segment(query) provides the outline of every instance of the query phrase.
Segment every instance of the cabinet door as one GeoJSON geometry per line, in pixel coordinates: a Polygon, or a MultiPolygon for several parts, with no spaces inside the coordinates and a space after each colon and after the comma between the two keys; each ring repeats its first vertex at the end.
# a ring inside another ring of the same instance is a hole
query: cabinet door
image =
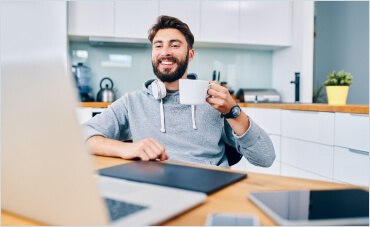
{"type": "Polygon", "coordinates": [[[85,36],[114,36],[114,1],[72,1],[68,3],[68,35],[85,36]]]}
{"type": "Polygon", "coordinates": [[[282,137],[281,142],[281,162],[300,169],[331,179],[333,178],[333,154],[334,150],[332,146],[330,146],[314,143],[282,137]]]}
{"type": "Polygon", "coordinates": [[[340,181],[352,184],[359,185],[364,185],[369,186],[369,154],[366,152],[360,152],[345,148],[335,147],[334,150],[334,179],[340,181]]]}
{"type": "MultiPolygon", "coordinates": [[[[300,169],[283,163],[281,163],[281,175],[283,176],[308,179],[323,181],[334,182],[333,180],[316,174],[300,169]]],[[[336,182],[339,183],[343,183],[341,182],[336,182]]]]}
{"type": "Polygon", "coordinates": [[[193,34],[196,41],[199,41],[200,27],[200,1],[160,1],[159,6],[159,15],[166,15],[175,17],[179,19],[188,25],[190,29],[193,34]]]}
{"type": "Polygon", "coordinates": [[[253,44],[270,45],[281,45],[286,46],[291,44],[292,32],[292,19],[293,9],[291,1],[267,1],[269,2],[261,1],[241,1],[240,10],[240,42],[243,43],[253,44]]]}
{"type": "Polygon", "coordinates": [[[277,109],[257,108],[242,108],[243,111],[256,123],[269,134],[272,133],[272,134],[281,135],[281,109],[277,109]]]}
{"type": "Polygon", "coordinates": [[[117,1],[115,11],[115,37],[139,38],[148,39],[148,31],[152,25],[156,23],[156,20],[159,15],[159,1],[117,1]]]}
{"type": "Polygon", "coordinates": [[[200,34],[201,41],[221,42],[230,43],[235,43],[239,41],[239,1],[201,1],[201,23],[200,27],[201,31],[201,36],[200,34]]]}
{"type": "Polygon", "coordinates": [[[369,152],[369,114],[362,114],[340,113],[335,113],[335,145],[369,152]]]}
{"type": "Polygon", "coordinates": [[[307,111],[282,110],[282,136],[287,137],[308,141],[330,145],[334,145],[334,113],[325,112],[307,111]]]}

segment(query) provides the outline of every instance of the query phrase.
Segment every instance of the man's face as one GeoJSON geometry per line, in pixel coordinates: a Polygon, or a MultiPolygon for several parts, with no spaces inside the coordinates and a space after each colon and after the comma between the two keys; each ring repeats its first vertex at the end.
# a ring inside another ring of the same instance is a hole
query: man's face
{"type": "Polygon", "coordinates": [[[157,77],[163,82],[171,82],[175,81],[179,79],[186,73],[189,60],[193,60],[194,52],[192,49],[188,50],[188,45],[184,35],[180,31],[176,29],[168,28],[170,29],[162,29],[157,32],[153,40],[152,57],[152,62],[153,70],[157,77]]]}

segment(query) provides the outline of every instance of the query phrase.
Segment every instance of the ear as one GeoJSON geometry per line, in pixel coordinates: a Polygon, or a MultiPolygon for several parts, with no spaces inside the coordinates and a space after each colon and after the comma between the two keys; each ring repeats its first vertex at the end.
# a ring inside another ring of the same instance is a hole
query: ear
{"type": "Polygon", "coordinates": [[[194,49],[189,49],[189,62],[191,62],[193,60],[194,56],[194,49]]]}

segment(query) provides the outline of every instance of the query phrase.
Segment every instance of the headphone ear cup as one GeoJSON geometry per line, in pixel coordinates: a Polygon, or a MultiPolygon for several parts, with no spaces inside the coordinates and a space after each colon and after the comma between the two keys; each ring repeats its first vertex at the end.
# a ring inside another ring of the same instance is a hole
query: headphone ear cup
{"type": "Polygon", "coordinates": [[[165,97],[166,95],[166,89],[164,83],[158,80],[156,80],[151,83],[152,89],[152,93],[154,98],[157,99],[161,99],[165,97]]]}

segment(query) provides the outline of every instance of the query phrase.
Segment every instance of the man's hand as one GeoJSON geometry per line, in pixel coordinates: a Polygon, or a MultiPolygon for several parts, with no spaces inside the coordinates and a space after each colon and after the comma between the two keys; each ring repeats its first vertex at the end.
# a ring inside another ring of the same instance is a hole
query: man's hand
{"type": "Polygon", "coordinates": [[[120,157],[124,159],[128,159],[139,158],[144,161],[153,160],[158,158],[162,161],[166,160],[170,157],[165,153],[165,148],[160,143],[155,140],[151,138],[132,143],[118,141],[118,140],[109,139],[102,136],[93,136],[86,141],[88,147],[89,147],[93,154],[105,156],[120,157]]]}
{"type": "Polygon", "coordinates": [[[155,140],[151,138],[147,139],[132,143],[128,143],[126,144],[127,150],[127,152],[121,152],[121,156],[120,157],[124,159],[128,159],[139,158],[144,161],[153,160],[160,158],[161,161],[167,160],[169,157],[165,152],[165,148],[160,143],[155,140]]]}
{"type": "Polygon", "coordinates": [[[210,89],[208,90],[208,94],[210,95],[206,100],[210,105],[218,111],[223,114],[226,114],[230,112],[233,106],[237,105],[236,104],[235,100],[233,99],[228,90],[228,89],[220,85],[215,81],[209,81],[210,85],[210,89]]]}

